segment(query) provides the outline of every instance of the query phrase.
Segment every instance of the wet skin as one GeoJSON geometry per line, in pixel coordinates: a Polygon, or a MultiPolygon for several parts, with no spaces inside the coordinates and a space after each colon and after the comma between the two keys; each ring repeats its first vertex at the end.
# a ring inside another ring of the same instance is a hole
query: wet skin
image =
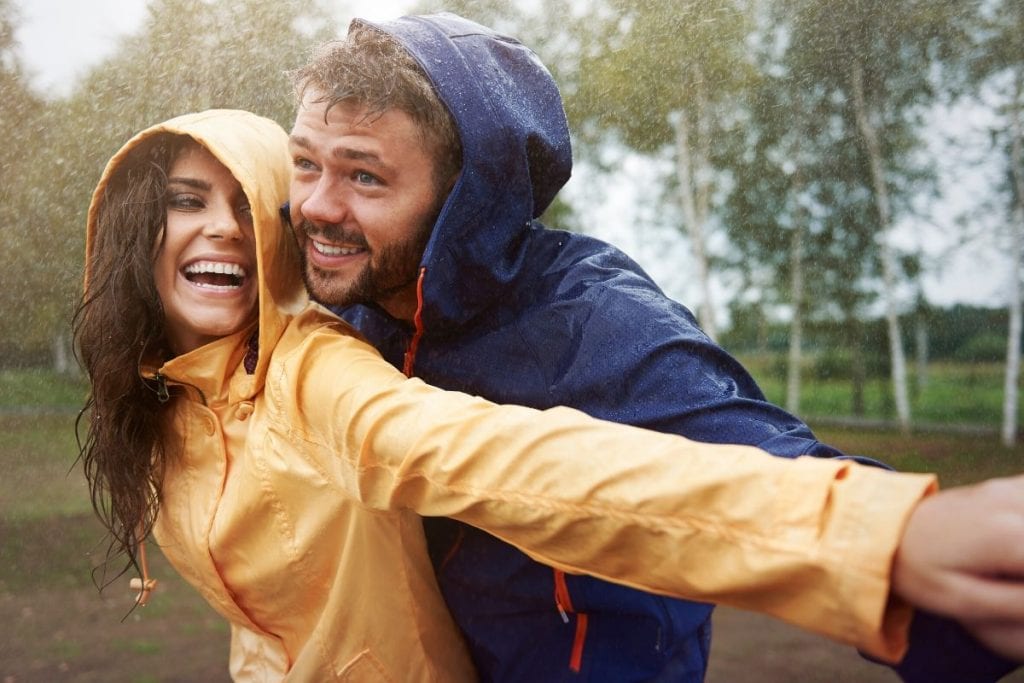
{"type": "Polygon", "coordinates": [[[167,200],[167,225],[154,261],[155,283],[165,312],[171,346],[175,354],[183,354],[213,340],[242,330],[255,319],[257,298],[256,256],[252,217],[248,201],[239,183],[223,165],[204,148],[195,145],[186,148],[173,163],[168,173],[167,200]]]}
{"type": "Polygon", "coordinates": [[[306,285],[314,299],[331,306],[376,302],[396,318],[410,320],[415,310],[415,286],[420,260],[443,197],[435,178],[435,164],[413,118],[401,111],[389,110],[378,117],[366,119],[363,108],[342,103],[325,112],[326,104],[316,102],[318,91],[308,93],[299,109],[289,142],[294,165],[290,194],[291,218],[303,256],[306,285]]]}

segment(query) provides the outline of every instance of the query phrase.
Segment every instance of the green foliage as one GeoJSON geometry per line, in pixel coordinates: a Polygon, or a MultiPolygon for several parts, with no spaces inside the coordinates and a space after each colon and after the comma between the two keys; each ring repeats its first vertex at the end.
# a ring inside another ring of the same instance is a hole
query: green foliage
{"type": "Polygon", "coordinates": [[[40,161],[37,157],[44,103],[29,89],[26,75],[17,57],[14,33],[19,21],[14,5],[8,0],[0,0],[0,138],[3,142],[0,146],[0,228],[4,236],[4,248],[0,250],[0,341],[0,354],[7,358],[14,356],[17,350],[29,344],[48,348],[46,335],[41,335],[37,321],[31,312],[49,307],[50,283],[34,276],[35,267],[31,260],[25,258],[26,249],[33,250],[41,241],[36,232],[39,226],[26,219],[25,209],[38,196],[32,184],[25,182],[25,173],[40,161]]]}
{"type": "Polygon", "coordinates": [[[964,362],[997,362],[1005,360],[1007,351],[1007,339],[1005,334],[1001,335],[988,333],[973,336],[953,354],[954,359],[964,362]]]}
{"type": "MultiPolygon", "coordinates": [[[[11,178],[0,177],[4,198],[1,224],[19,237],[17,250],[1,250],[0,336],[8,353],[29,359],[50,348],[58,334],[65,334],[80,293],[86,209],[105,162],[129,137],[144,128],[175,115],[213,107],[243,108],[270,117],[288,129],[293,118],[293,97],[284,71],[299,65],[310,48],[335,33],[330,17],[320,3],[304,0],[152,0],[143,28],[125,39],[113,55],[93,69],[68,99],[19,106],[25,116],[10,116],[0,110],[0,128],[15,120],[17,129],[1,130],[15,160],[11,178]]],[[[0,98],[0,107],[7,107],[14,99],[0,98]]]]}
{"type": "MultiPolygon", "coordinates": [[[[814,356],[812,363],[812,372],[810,377],[816,382],[829,382],[837,380],[852,380],[853,357],[849,350],[832,348],[814,356]]],[[[865,377],[873,379],[885,378],[889,371],[889,365],[885,356],[875,353],[871,353],[866,355],[870,362],[865,364],[865,377]]]]}
{"type": "MultiPolygon", "coordinates": [[[[596,127],[602,134],[616,130],[627,145],[641,152],[656,152],[675,141],[675,132],[672,116],[696,117],[704,106],[725,115],[734,104],[737,93],[757,77],[752,65],[746,58],[745,41],[752,28],[752,18],[746,3],[717,0],[607,0],[594,3],[585,23],[578,86],[566,105],[573,125],[585,134],[596,127]]],[[[698,135],[707,142],[731,120],[726,116],[707,119],[710,129],[701,124],[698,135]]]]}

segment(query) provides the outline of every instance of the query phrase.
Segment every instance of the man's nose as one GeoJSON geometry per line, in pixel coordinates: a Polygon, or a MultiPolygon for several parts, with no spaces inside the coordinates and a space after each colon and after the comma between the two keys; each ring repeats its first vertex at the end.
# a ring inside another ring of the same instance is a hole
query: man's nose
{"type": "Polygon", "coordinates": [[[293,224],[304,219],[318,223],[341,224],[348,215],[348,204],[343,195],[340,188],[322,178],[315,186],[310,194],[304,201],[298,202],[292,201],[291,207],[293,224]]]}

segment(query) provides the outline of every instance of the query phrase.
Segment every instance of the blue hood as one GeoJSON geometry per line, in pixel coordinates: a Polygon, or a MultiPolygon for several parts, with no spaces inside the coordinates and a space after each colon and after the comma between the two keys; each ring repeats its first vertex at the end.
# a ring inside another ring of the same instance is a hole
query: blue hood
{"type": "Polygon", "coordinates": [[[430,78],[440,98],[454,117],[463,148],[462,171],[438,218],[421,264],[425,269],[423,322],[427,331],[463,323],[498,298],[524,266],[525,251],[523,243],[534,219],[541,215],[570,176],[572,163],[570,137],[561,98],[554,80],[537,55],[518,41],[450,13],[405,18],[379,24],[356,20],[394,37],[410,52],[430,78]]]}

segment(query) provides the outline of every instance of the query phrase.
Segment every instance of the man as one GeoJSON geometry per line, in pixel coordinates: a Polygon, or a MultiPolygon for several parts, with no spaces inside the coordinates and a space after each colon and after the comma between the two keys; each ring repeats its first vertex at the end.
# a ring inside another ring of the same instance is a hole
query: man
{"type": "MultiPolygon", "coordinates": [[[[305,258],[307,285],[315,299],[331,306],[362,331],[394,365],[435,385],[535,407],[570,405],[595,416],[709,441],[752,444],[780,456],[845,457],[816,439],[802,422],[766,402],[746,370],[703,335],[686,309],[668,299],[636,264],[613,247],[582,235],[548,230],[535,221],[570,175],[571,151],[560,95],[548,72],[531,52],[513,40],[453,15],[405,18],[377,28],[355,21],[346,42],[331,45],[293,75],[301,101],[291,140],[295,165],[289,214],[305,258]]],[[[711,605],[667,599],[544,567],[485,533],[445,520],[425,520],[439,583],[483,678],[490,680],[701,681],[709,653],[711,605]]],[[[1013,666],[987,653],[965,656],[975,647],[968,636],[947,621],[918,617],[913,628],[933,642],[948,637],[950,660],[912,648],[901,669],[912,680],[991,680],[1013,666]]]]}

